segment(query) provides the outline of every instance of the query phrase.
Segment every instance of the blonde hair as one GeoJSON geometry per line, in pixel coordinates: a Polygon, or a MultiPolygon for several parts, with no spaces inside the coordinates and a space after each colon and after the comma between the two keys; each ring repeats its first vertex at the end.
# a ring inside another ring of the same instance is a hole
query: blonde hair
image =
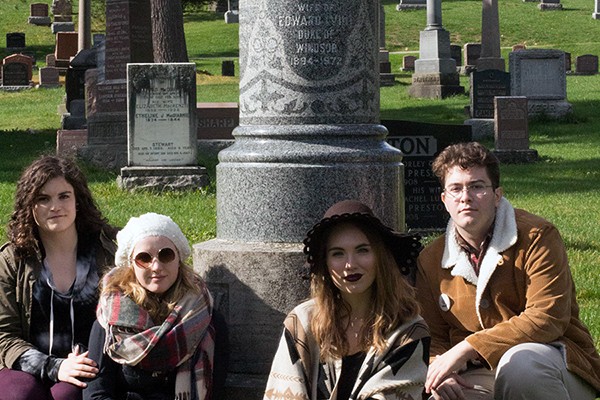
{"type": "Polygon", "coordinates": [[[110,275],[104,280],[101,295],[108,295],[116,292],[120,292],[129,297],[137,304],[148,312],[155,324],[159,324],[163,322],[176,305],[184,296],[187,292],[191,291],[200,294],[201,290],[198,283],[201,282],[201,278],[186,264],[181,260],[179,264],[178,276],[173,285],[160,297],[146,290],[137,280],[132,264],[114,268],[110,275]]]}
{"type": "MultiPolygon", "coordinates": [[[[377,231],[367,224],[354,221],[349,223],[361,230],[367,237],[374,252],[376,273],[368,313],[368,320],[364,321],[362,330],[359,334],[360,349],[366,352],[371,346],[380,354],[386,347],[386,338],[394,329],[418,315],[419,307],[415,297],[415,290],[401,273],[392,254],[377,231]]],[[[311,280],[311,296],[315,302],[316,308],[311,323],[311,329],[319,346],[321,359],[325,361],[346,356],[349,350],[349,345],[345,335],[349,322],[350,306],[343,300],[328,271],[326,263],[326,246],[321,246],[319,253],[315,255],[314,270],[311,280]]],[[[325,243],[332,230],[322,236],[325,243]]]]}

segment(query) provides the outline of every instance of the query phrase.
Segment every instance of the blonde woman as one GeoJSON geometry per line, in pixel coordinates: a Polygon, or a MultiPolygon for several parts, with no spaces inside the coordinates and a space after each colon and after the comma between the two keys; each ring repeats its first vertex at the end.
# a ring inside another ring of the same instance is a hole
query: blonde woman
{"type": "Polygon", "coordinates": [[[169,217],[152,212],[131,219],[117,235],[118,248],[115,257],[116,267],[105,276],[97,313],[98,322],[93,325],[90,341],[90,357],[97,362],[99,371],[96,378],[90,382],[83,395],[86,400],[115,399],[171,400],[175,399],[198,400],[212,399],[215,333],[212,319],[213,309],[211,296],[203,281],[184,262],[190,255],[190,247],[179,227],[169,217]]]}
{"type": "Polygon", "coordinates": [[[324,218],[311,229],[304,241],[311,277],[311,299],[297,306],[285,319],[283,336],[273,362],[264,397],[269,400],[294,398],[315,400],[382,399],[420,399],[427,371],[429,336],[427,327],[418,314],[419,310],[413,291],[405,276],[412,270],[421,245],[416,237],[396,233],[381,223],[367,206],[357,201],[347,200],[335,204],[325,213],[324,218]]]}

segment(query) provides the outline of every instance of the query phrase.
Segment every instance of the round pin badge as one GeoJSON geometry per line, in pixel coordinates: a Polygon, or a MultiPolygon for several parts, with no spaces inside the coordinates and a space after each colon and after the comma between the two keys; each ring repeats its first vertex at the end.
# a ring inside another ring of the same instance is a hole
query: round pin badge
{"type": "Polygon", "coordinates": [[[451,307],[451,300],[449,296],[446,294],[444,293],[440,295],[439,300],[439,305],[441,310],[444,311],[449,311],[451,307]]]}

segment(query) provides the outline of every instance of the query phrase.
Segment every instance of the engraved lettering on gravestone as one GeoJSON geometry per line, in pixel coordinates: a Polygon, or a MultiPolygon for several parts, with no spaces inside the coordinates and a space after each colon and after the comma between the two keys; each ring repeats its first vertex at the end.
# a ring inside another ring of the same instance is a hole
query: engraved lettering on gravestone
{"type": "Polygon", "coordinates": [[[342,1],[333,1],[326,3],[305,0],[298,2],[290,2],[284,5],[280,3],[271,15],[276,28],[282,36],[288,64],[294,72],[306,79],[315,80],[324,80],[336,75],[346,59],[347,53],[347,45],[346,41],[349,31],[353,28],[352,15],[358,11],[357,6],[349,7],[342,1]]]}
{"type": "Polygon", "coordinates": [[[375,2],[356,2],[349,4],[341,0],[333,0],[325,3],[318,0],[288,1],[273,4],[266,0],[256,0],[242,4],[240,16],[250,22],[240,25],[240,35],[248,38],[246,46],[240,43],[240,123],[245,124],[279,124],[283,122],[295,124],[308,123],[373,123],[378,121],[379,99],[373,85],[379,83],[378,34],[377,25],[379,5],[375,2]]]}
{"type": "Polygon", "coordinates": [[[472,118],[480,118],[489,119],[494,118],[494,96],[506,96],[510,95],[510,74],[499,70],[485,70],[483,71],[474,71],[471,75],[471,88],[470,92],[471,102],[471,114],[472,118]]]}
{"type": "Polygon", "coordinates": [[[131,159],[135,165],[185,165],[190,163],[190,158],[194,155],[190,140],[190,114],[189,94],[186,89],[189,88],[194,77],[184,73],[177,73],[176,69],[173,75],[163,68],[142,67],[129,64],[130,84],[130,101],[134,102],[133,111],[130,105],[130,113],[134,112],[133,119],[133,134],[130,133],[130,143],[131,159]]]}
{"type": "Polygon", "coordinates": [[[496,114],[495,146],[497,150],[527,150],[529,147],[528,122],[528,106],[526,97],[521,96],[519,97],[496,97],[495,102],[496,114]]]}

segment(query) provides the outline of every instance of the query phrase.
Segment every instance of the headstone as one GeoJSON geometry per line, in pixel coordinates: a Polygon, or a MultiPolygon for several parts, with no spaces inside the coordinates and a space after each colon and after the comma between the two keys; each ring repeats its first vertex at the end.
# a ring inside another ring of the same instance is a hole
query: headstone
{"type": "Polygon", "coordinates": [[[7,52],[12,53],[21,51],[25,49],[26,45],[25,37],[25,33],[19,32],[12,32],[6,34],[6,44],[7,52]]]}
{"type": "Polygon", "coordinates": [[[233,140],[232,132],[239,124],[239,110],[238,103],[222,103],[217,102],[213,103],[197,103],[197,138],[200,140],[233,140]]]}
{"type": "Polygon", "coordinates": [[[221,67],[222,76],[235,76],[235,64],[233,60],[223,60],[222,63],[222,69],[221,67]]]}
{"type": "Polygon", "coordinates": [[[565,71],[570,72],[571,72],[571,66],[572,62],[571,57],[571,53],[569,52],[565,52],[565,71]]]}
{"type": "Polygon", "coordinates": [[[47,3],[31,3],[30,6],[30,15],[28,19],[28,23],[31,24],[43,26],[49,26],[51,23],[51,19],[48,12],[49,8],[47,3]]]}
{"type": "Polygon", "coordinates": [[[403,64],[402,71],[414,71],[415,66],[415,62],[418,58],[416,56],[408,55],[403,57],[403,64]]]}
{"type": "Polygon", "coordinates": [[[196,165],[197,141],[196,116],[196,71],[194,63],[155,63],[151,64],[127,64],[128,122],[128,166],[121,168],[121,174],[117,181],[120,188],[133,191],[143,188],[157,191],[172,190],[198,189],[210,183],[205,169],[196,165]]]}
{"type": "Polygon", "coordinates": [[[306,283],[294,278],[305,261],[300,243],[308,230],[332,204],[342,199],[355,198],[368,204],[385,224],[404,231],[401,152],[384,142],[387,131],[379,122],[378,1],[342,0],[299,2],[284,0],[248,0],[240,2],[240,81],[240,124],[234,131],[235,143],[219,153],[217,172],[217,239],[194,245],[194,267],[204,277],[228,323],[230,348],[229,371],[235,378],[228,381],[225,397],[231,399],[263,399],[266,381],[278,343],[285,314],[309,295],[306,283]],[[269,43],[277,43],[268,54],[264,50],[269,43]],[[320,21],[312,25],[296,24],[300,21],[320,21]]]}
{"type": "Polygon", "coordinates": [[[600,0],[595,0],[595,10],[592,14],[592,18],[595,19],[600,19],[600,0]]]}
{"type": "Polygon", "coordinates": [[[48,54],[45,59],[46,65],[46,66],[51,67],[56,67],[56,58],[54,54],[48,54]]]}
{"type": "Polygon", "coordinates": [[[510,74],[499,70],[485,70],[483,71],[474,71],[470,77],[470,114],[471,118],[477,118],[494,119],[494,97],[499,96],[510,96],[510,74]]]}
{"type": "Polygon", "coordinates": [[[582,55],[577,57],[575,61],[575,73],[582,75],[593,75],[598,74],[598,56],[589,54],[585,54],[587,55],[582,55]]]}
{"type": "Polygon", "coordinates": [[[524,44],[517,44],[512,46],[511,50],[514,51],[526,50],[527,48],[528,47],[524,44]]]}
{"type": "Polygon", "coordinates": [[[419,59],[415,61],[415,71],[412,77],[412,83],[408,91],[409,96],[419,98],[430,98],[441,99],[450,96],[464,93],[464,87],[460,86],[459,73],[457,72],[455,60],[451,58],[450,47],[450,33],[442,27],[442,13],[441,0],[429,0],[427,4],[427,27],[420,34],[419,59]]]}
{"type": "Polygon", "coordinates": [[[6,87],[17,86],[29,86],[28,71],[28,66],[26,63],[18,62],[10,62],[2,65],[2,85],[6,87]]]}
{"type": "Polygon", "coordinates": [[[560,0],[541,0],[539,4],[538,3],[538,8],[541,10],[562,10],[563,8],[562,3],[561,5],[560,0]]]}
{"type": "Polygon", "coordinates": [[[543,49],[533,49],[509,53],[511,81],[511,96],[527,96],[529,116],[544,115],[551,118],[560,118],[564,117],[572,112],[572,105],[566,101],[567,92],[566,87],[565,58],[564,52],[559,50],[543,49]]]}
{"type": "Polygon", "coordinates": [[[452,44],[450,45],[451,57],[451,58],[455,60],[457,68],[458,67],[462,66],[462,48],[460,45],[452,44]]]}
{"type": "Polygon", "coordinates": [[[69,65],[70,59],[76,55],[78,50],[78,32],[60,32],[56,34],[55,57],[56,67],[66,69],[69,65]]]}
{"type": "Polygon", "coordinates": [[[482,23],[481,46],[481,52],[476,64],[477,71],[494,70],[505,71],[505,64],[504,60],[501,56],[500,41],[499,14],[498,9],[498,0],[482,0],[482,23]]]}
{"type": "Polygon", "coordinates": [[[73,7],[71,0],[53,0],[51,8],[54,18],[54,22],[72,22],[73,7]]]}
{"type": "Polygon", "coordinates": [[[11,63],[18,63],[26,65],[27,78],[28,82],[32,80],[33,59],[31,57],[21,54],[13,54],[4,58],[2,62],[5,65],[11,63]]]}
{"type": "Polygon", "coordinates": [[[528,119],[528,114],[527,97],[519,96],[511,97],[499,96],[494,98],[495,114],[495,148],[494,153],[503,163],[513,163],[532,162],[537,160],[537,151],[529,149],[528,119]]]}
{"type": "Polygon", "coordinates": [[[59,72],[57,68],[53,67],[43,67],[39,69],[39,83],[38,87],[43,88],[51,88],[60,86],[59,77],[59,72]]]}
{"type": "Polygon", "coordinates": [[[475,67],[480,56],[481,52],[481,43],[466,43],[463,47],[465,66],[471,67],[475,67]]]}
{"type": "Polygon", "coordinates": [[[239,23],[239,0],[227,0],[228,5],[228,9],[225,13],[224,15],[225,21],[227,24],[234,23],[239,23]]]}
{"type": "Polygon", "coordinates": [[[195,65],[191,63],[174,63],[170,64],[128,64],[128,166],[169,166],[192,165],[196,163],[196,144],[197,136],[195,115],[196,97],[195,65]]]}
{"type": "Polygon", "coordinates": [[[446,147],[451,144],[471,141],[471,127],[467,125],[436,124],[408,121],[393,120],[382,120],[381,122],[389,131],[387,142],[402,151],[405,168],[404,188],[406,220],[407,227],[412,231],[426,232],[431,231],[440,231],[445,229],[449,217],[441,200],[441,187],[431,168],[434,158],[446,147]]]}
{"type": "Polygon", "coordinates": [[[56,34],[60,32],[75,32],[75,26],[73,22],[53,22],[51,26],[51,33],[56,34]]]}
{"type": "Polygon", "coordinates": [[[396,7],[397,11],[410,10],[426,9],[427,5],[427,0],[400,0],[398,5],[396,7]]]}
{"type": "Polygon", "coordinates": [[[117,169],[127,165],[127,108],[126,63],[148,63],[153,61],[150,9],[150,0],[106,0],[106,39],[97,47],[97,72],[89,74],[90,80],[87,79],[89,70],[86,73],[86,99],[88,107],[87,121],[88,127],[88,146],[80,151],[82,158],[102,168],[117,169]]]}
{"type": "Polygon", "coordinates": [[[57,148],[56,152],[58,156],[65,157],[73,157],[77,155],[79,149],[83,148],[87,142],[87,129],[80,129],[76,130],[72,129],[73,130],[57,130],[57,148]]]}

